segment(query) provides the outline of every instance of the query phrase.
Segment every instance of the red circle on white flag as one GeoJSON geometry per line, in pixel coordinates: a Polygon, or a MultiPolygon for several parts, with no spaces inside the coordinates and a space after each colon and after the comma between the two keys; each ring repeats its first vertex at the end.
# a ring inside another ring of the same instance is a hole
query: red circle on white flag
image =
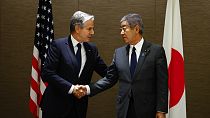
{"type": "Polygon", "coordinates": [[[172,48],[171,57],[171,59],[168,70],[169,72],[169,81],[167,82],[169,82],[168,86],[169,84],[170,97],[170,101],[169,106],[170,108],[176,105],[180,100],[183,94],[184,90],[185,83],[184,80],[184,60],[181,54],[176,50],[172,48]]]}

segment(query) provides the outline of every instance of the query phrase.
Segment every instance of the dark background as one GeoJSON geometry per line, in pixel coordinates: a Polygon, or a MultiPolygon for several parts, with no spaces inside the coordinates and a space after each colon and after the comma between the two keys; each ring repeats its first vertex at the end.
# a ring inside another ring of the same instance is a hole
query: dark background
{"type": "MultiPolygon", "coordinates": [[[[1,118],[32,118],[28,105],[29,99],[31,64],[32,52],[35,29],[36,16],[38,4],[38,0],[1,0],[0,3],[0,114],[1,118]]],[[[55,38],[67,36],[69,32],[69,20],[71,15],[78,9],[95,15],[95,32],[94,41],[97,45],[100,53],[107,64],[110,64],[113,54],[114,49],[123,45],[124,44],[120,36],[119,23],[122,16],[132,12],[138,13],[142,15],[145,28],[144,38],[158,44],[162,45],[164,21],[165,18],[166,0],[79,0],[52,0],[54,21],[55,38]]],[[[209,94],[210,89],[209,85],[210,81],[210,44],[210,40],[209,36],[210,32],[210,0],[180,0],[181,8],[182,25],[185,65],[185,75],[187,104],[187,114],[188,118],[209,118],[210,92],[209,94]]],[[[116,113],[115,108],[115,99],[117,90],[117,86],[89,99],[88,118],[114,118],[116,113]]],[[[95,74],[92,81],[95,81],[101,77],[95,74]]]]}

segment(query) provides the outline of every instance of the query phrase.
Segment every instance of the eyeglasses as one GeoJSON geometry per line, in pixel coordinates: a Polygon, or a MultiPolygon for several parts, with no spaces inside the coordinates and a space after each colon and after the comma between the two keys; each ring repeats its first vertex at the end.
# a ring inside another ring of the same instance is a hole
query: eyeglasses
{"type": "Polygon", "coordinates": [[[124,30],[122,31],[125,32],[130,28],[130,26],[126,26],[128,25],[122,27],[121,26],[120,31],[124,30]]]}

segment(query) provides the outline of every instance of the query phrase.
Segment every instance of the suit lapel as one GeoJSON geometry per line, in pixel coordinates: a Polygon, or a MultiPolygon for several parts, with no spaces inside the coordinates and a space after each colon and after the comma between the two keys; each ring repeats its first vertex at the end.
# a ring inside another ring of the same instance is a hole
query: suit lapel
{"type": "MultiPolygon", "coordinates": [[[[127,71],[129,73],[129,77],[131,78],[130,68],[129,63],[129,53],[130,45],[127,45],[126,48],[126,53],[123,53],[127,55],[124,55],[124,56],[123,59],[124,57],[125,69],[126,67],[127,69],[126,73],[127,71]],[[127,67],[128,67],[129,68],[127,68],[127,67]]],[[[129,79],[129,80],[130,80],[130,79],[129,79]]]]}
{"type": "Polygon", "coordinates": [[[134,79],[136,75],[136,73],[138,73],[141,69],[142,67],[146,57],[150,50],[149,51],[149,46],[150,48],[151,44],[145,40],[144,41],[144,42],[140,53],[137,65],[136,69],[134,73],[134,79]]]}
{"type": "Polygon", "coordinates": [[[76,57],[74,53],[74,50],[72,42],[70,38],[70,35],[69,38],[65,41],[66,47],[66,49],[68,53],[70,58],[69,59],[71,60],[69,60],[72,64],[73,65],[72,68],[74,69],[72,69],[74,72],[76,67],[76,72],[79,72],[78,63],[76,57]]]}
{"type": "MultiPolygon", "coordinates": [[[[127,72],[128,76],[129,74],[129,78],[131,78],[131,75],[129,65],[129,53],[130,45],[126,45],[128,46],[124,46],[126,47],[122,49],[124,50],[122,50],[120,55],[121,55],[123,56],[118,58],[121,60],[121,66],[124,66],[120,68],[126,69],[125,72],[127,72]]],[[[132,79],[128,79],[129,81],[132,79]]]]}
{"type": "Polygon", "coordinates": [[[82,76],[83,73],[87,71],[85,70],[88,69],[88,68],[91,63],[92,58],[93,56],[92,57],[92,52],[93,52],[91,47],[87,42],[83,42],[84,48],[85,48],[86,56],[86,61],[83,69],[80,76],[82,76]]]}

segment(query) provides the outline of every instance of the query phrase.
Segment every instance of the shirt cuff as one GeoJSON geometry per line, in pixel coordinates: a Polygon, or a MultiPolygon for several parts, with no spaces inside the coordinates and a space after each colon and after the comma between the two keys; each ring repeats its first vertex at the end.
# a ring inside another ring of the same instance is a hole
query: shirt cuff
{"type": "Polygon", "coordinates": [[[87,90],[87,95],[90,95],[90,87],[87,85],[85,85],[85,86],[87,90]]]}
{"type": "Polygon", "coordinates": [[[72,85],[68,93],[68,94],[72,94],[73,91],[75,86],[73,85],[72,85]]]}

